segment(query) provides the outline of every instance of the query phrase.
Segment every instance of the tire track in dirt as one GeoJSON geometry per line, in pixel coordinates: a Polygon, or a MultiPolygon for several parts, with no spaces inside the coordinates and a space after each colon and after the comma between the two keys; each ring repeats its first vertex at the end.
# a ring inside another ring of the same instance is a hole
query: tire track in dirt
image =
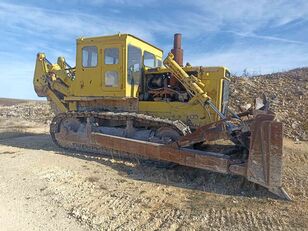
{"type": "Polygon", "coordinates": [[[279,219],[276,217],[265,214],[262,212],[257,212],[246,210],[237,211],[231,208],[227,209],[208,209],[203,211],[204,214],[204,218],[197,229],[203,230],[201,229],[209,226],[211,230],[272,230],[290,230],[290,228],[286,222],[282,219],[279,219]]]}
{"type": "Polygon", "coordinates": [[[159,210],[155,210],[151,212],[150,213],[147,220],[143,221],[143,224],[136,226],[136,230],[175,230],[181,227],[183,224],[188,223],[187,218],[187,214],[184,213],[188,211],[178,209],[176,208],[164,208],[166,209],[159,210]]]}
{"type": "MultiPolygon", "coordinates": [[[[307,199],[308,181],[307,177],[308,173],[308,169],[303,169],[305,170],[288,167],[287,166],[286,171],[284,181],[288,189],[288,192],[294,196],[294,197],[298,197],[302,199],[301,200],[307,199]]],[[[308,164],[307,167],[308,168],[308,164]]]]}
{"type": "MultiPolygon", "coordinates": [[[[189,191],[184,190],[178,191],[177,188],[171,188],[167,186],[155,190],[153,186],[139,182],[132,183],[128,180],[119,179],[123,176],[112,176],[114,182],[123,182],[116,186],[126,190],[117,190],[107,185],[108,190],[98,190],[100,181],[92,187],[90,182],[86,182],[82,184],[76,182],[78,181],[77,176],[70,173],[64,172],[61,180],[61,174],[57,174],[62,171],[59,168],[53,177],[52,173],[48,175],[49,182],[53,184],[57,189],[57,196],[59,190],[64,193],[57,199],[62,202],[66,203],[66,208],[75,207],[80,208],[85,207],[90,210],[83,219],[82,210],[78,213],[78,218],[82,218],[84,223],[89,224],[93,229],[114,230],[121,230],[125,229],[136,230],[202,230],[206,229],[213,230],[292,230],[292,217],[286,216],[280,211],[270,209],[265,206],[249,207],[250,202],[255,203],[254,200],[246,199],[242,202],[240,197],[234,205],[229,202],[214,203],[211,207],[211,200],[216,201],[220,196],[208,197],[199,192],[189,191]],[[75,204],[70,195],[72,191],[77,193],[73,196],[79,198],[85,198],[79,203],[75,204]],[[198,205],[201,198],[193,194],[200,194],[209,205],[203,204],[198,205]],[[63,184],[63,180],[75,183],[68,186],[72,188],[68,190],[67,185],[63,184]],[[194,204],[190,204],[189,200],[185,202],[187,195],[194,204]],[[88,198],[84,197],[84,193],[89,194],[88,198]],[[83,189],[78,191],[77,186],[83,189]],[[60,188],[66,188],[65,191],[60,188]]],[[[292,177],[293,181],[293,186],[300,185],[300,190],[305,192],[305,185],[306,180],[292,177]]],[[[102,178],[102,181],[110,181],[110,179],[102,178]]],[[[226,197],[233,200],[231,195],[226,197]]],[[[296,171],[291,173],[296,175],[296,171]]]]}
{"type": "Polygon", "coordinates": [[[116,229],[117,227],[121,227],[125,222],[127,219],[131,220],[131,216],[130,211],[133,210],[133,206],[137,203],[136,199],[128,195],[121,194],[121,195],[114,197],[116,196],[112,194],[110,194],[114,196],[110,197],[109,195],[109,203],[108,203],[103,207],[101,208],[105,211],[109,211],[110,212],[101,223],[102,224],[104,225],[103,228],[109,227],[111,231],[112,230],[116,229]]]}
{"type": "Polygon", "coordinates": [[[129,207],[131,203],[135,203],[136,201],[130,199],[130,203],[120,202],[129,198],[125,197],[118,197],[115,203],[110,203],[106,206],[102,208],[106,213],[103,220],[101,220],[102,224],[101,228],[119,229],[124,227],[128,227],[132,230],[181,230],[188,226],[194,227],[198,230],[202,230],[207,227],[211,230],[290,230],[293,228],[286,222],[284,217],[280,217],[279,214],[271,214],[264,212],[257,212],[245,209],[239,210],[233,208],[219,209],[210,208],[208,209],[203,209],[199,215],[191,215],[191,211],[188,209],[167,208],[153,211],[144,210],[144,207],[140,204],[136,204],[134,208],[129,207]],[[122,212],[115,217],[111,217],[108,213],[115,210],[122,212]],[[126,206],[118,206],[122,204],[126,206]]]}

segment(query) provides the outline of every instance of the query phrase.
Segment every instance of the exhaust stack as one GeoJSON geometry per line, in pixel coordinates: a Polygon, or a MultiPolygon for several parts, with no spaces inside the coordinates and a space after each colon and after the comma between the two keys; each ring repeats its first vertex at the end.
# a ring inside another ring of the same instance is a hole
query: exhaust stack
{"type": "MultiPolygon", "coordinates": [[[[171,51],[171,52],[174,56],[174,61],[180,65],[181,66],[183,66],[183,49],[181,47],[182,34],[178,33],[177,33],[175,34],[174,35],[174,45],[172,50],[171,51]]],[[[177,86],[178,82],[178,81],[175,77],[171,75],[170,81],[170,85],[174,87],[175,86],[177,86]]]]}
{"type": "Polygon", "coordinates": [[[171,51],[174,56],[174,60],[181,66],[183,66],[183,49],[181,47],[182,34],[178,33],[177,32],[174,36],[174,46],[172,50],[171,51]]]}

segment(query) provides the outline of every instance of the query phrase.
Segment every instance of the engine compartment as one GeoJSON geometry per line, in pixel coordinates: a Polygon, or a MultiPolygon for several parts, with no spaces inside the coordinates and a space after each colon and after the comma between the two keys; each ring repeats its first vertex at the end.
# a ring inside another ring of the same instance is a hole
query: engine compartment
{"type": "MultiPolygon", "coordinates": [[[[191,98],[191,97],[186,90],[179,81],[174,82],[176,83],[171,84],[172,78],[172,74],[168,72],[154,72],[157,69],[153,69],[153,72],[151,70],[147,72],[141,82],[140,90],[139,95],[139,100],[144,101],[155,101],[178,102],[188,102],[191,98]]],[[[192,71],[187,73],[191,75],[199,76],[197,71],[192,71]]]]}

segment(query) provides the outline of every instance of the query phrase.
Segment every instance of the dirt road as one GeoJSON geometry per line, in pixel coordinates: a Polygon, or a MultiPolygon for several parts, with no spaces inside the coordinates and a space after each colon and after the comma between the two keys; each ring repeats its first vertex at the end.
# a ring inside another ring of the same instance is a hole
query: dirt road
{"type": "Polygon", "coordinates": [[[290,140],[285,140],[284,150],[286,163],[284,183],[288,192],[294,200],[293,202],[282,201],[262,188],[255,191],[253,186],[249,184],[241,188],[241,178],[178,166],[169,169],[162,167],[157,163],[134,160],[116,160],[101,156],[95,156],[83,153],[74,153],[59,149],[52,142],[48,134],[48,126],[24,121],[23,127],[15,126],[22,121],[11,122],[7,120],[0,120],[0,222],[1,230],[206,230],[308,230],[308,202],[307,198],[308,180],[308,143],[295,144],[290,140]]]}

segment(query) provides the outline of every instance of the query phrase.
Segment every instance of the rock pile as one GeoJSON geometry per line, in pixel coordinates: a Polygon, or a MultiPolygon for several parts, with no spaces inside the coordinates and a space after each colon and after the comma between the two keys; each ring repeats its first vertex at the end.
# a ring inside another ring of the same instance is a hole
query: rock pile
{"type": "Polygon", "coordinates": [[[308,140],[308,119],[307,115],[308,109],[308,68],[300,68],[285,72],[249,77],[233,77],[231,81],[230,92],[230,108],[238,112],[240,107],[244,107],[249,104],[253,105],[253,99],[265,93],[270,104],[270,110],[276,113],[278,120],[284,123],[284,134],[290,138],[302,140],[308,140]]]}
{"type": "Polygon", "coordinates": [[[50,124],[51,121],[54,115],[49,104],[45,101],[29,101],[25,103],[18,103],[13,105],[7,106],[1,106],[0,109],[0,117],[5,118],[9,118],[13,119],[15,118],[21,120],[19,119],[24,120],[41,123],[50,124]]]}

